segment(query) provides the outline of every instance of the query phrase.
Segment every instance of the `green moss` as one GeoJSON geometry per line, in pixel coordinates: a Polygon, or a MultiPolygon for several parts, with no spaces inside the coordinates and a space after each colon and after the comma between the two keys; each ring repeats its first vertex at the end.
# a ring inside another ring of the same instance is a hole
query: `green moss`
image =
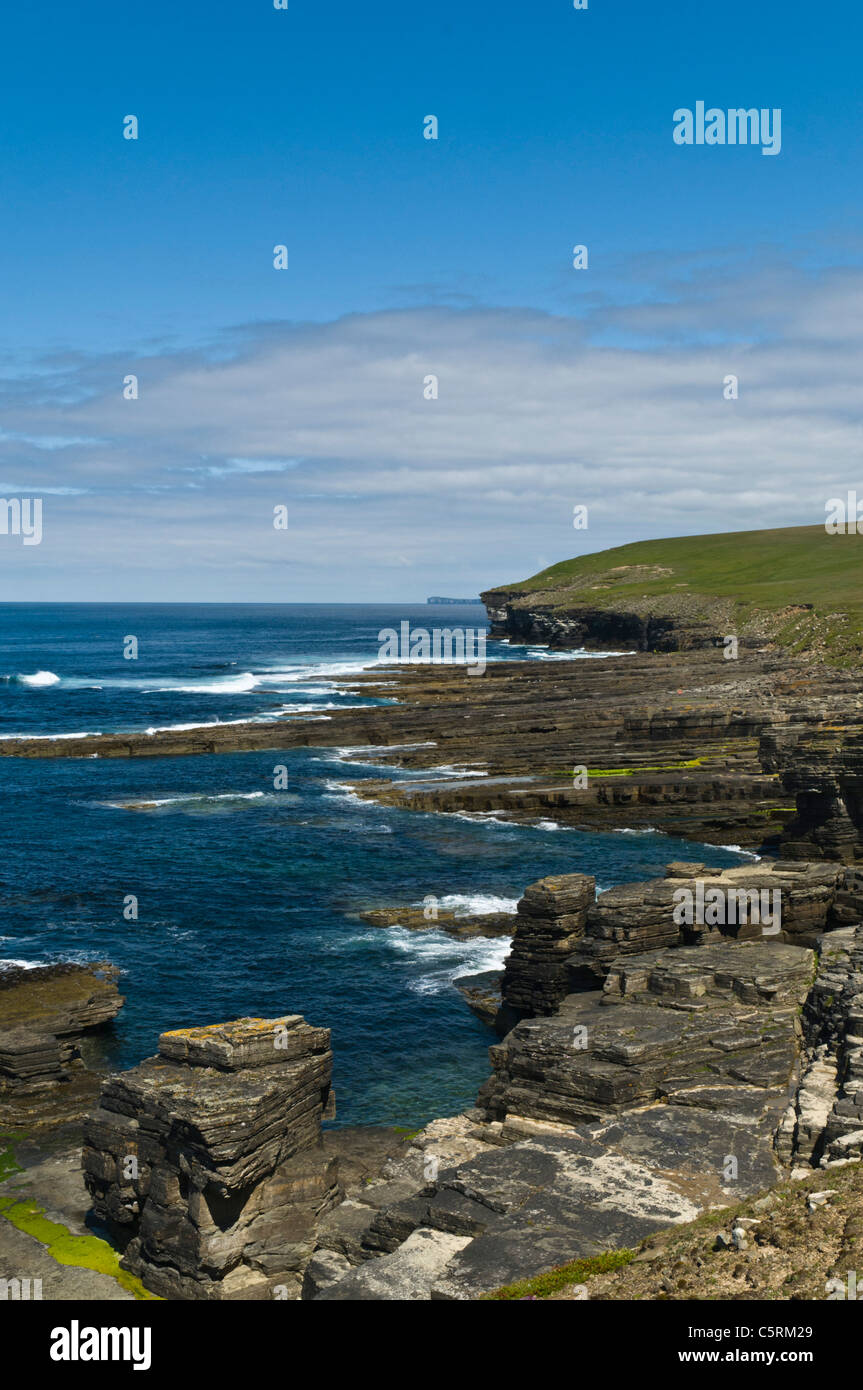
{"type": "Polygon", "coordinates": [[[701,766],[706,760],[704,756],[688,760],[683,760],[660,765],[635,765],[629,768],[607,769],[588,769],[587,773],[588,777],[631,776],[646,772],[662,772],[696,768],[701,766]]]}
{"type": "Polygon", "coordinates": [[[481,1296],[484,1301],[502,1301],[515,1300],[531,1297],[542,1299],[571,1285],[584,1283],[593,1276],[613,1271],[630,1263],[635,1256],[636,1250],[623,1249],[604,1253],[598,1256],[572,1261],[533,1278],[520,1281],[481,1296]]]}
{"type": "Polygon", "coordinates": [[[93,1235],[73,1236],[66,1227],[45,1217],[43,1209],[28,1200],[17,1201],[9,1197],[0,1199],[0,1214],[19,1230],[31,1236],[45,1246],[49,1254],[58,1264],[92,1270],[112,1277],[138,1300],[157,1300],[158,1296],[146,1290],[140,1280],[120,1267],[118,1252],[105,1241],[93,1235]]]}
{"type": "MultiPolygon", "coordinates": [[[[710,756],[705,755],[696,758],[655,765],[634,764],[630,767],[606,769],[586,769],[588,778],[607,778],[617,776],[632,776],[644,773],[657,773],[697,768],[710,763],[710,756]]],[[[557,768],[545,773],[536,770],[533,775],[558,777],[570,780],[573,776],[572,768],[561,769],[557,768]]]]}
{"type": "Polygon", "coordinates": [[[20,1133],[5,1132],[0,1134],[0,1182],[3,1182],[16,1173],[24,1170],[15,1158],[14,1144],[21,1141],[25,1136],[20,1133]]]}

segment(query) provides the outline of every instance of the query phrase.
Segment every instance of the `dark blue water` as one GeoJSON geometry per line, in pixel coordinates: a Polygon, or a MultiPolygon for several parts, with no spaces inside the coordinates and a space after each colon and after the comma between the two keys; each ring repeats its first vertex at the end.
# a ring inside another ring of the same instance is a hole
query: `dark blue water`
{"type": "MultiPolygon", "coordinates": [[[[515,901],[527,883],[547,873],[594,872],[601,887],[654,875],[671,859],[696,856],[696,847],[655,834],[595,835],[541,825],[524,827],[449,815],[415,814],[356,801],[337,784],[378,775],[380,770],[325,747],[190,758],[1,760],[0,957],[23,960],[110,958],[122,968],[126,1002],[110,1045],[114,1064],[126,1067],[153,1053],[159,1031],[253,1014],[267,1017],[293,1011],[333,1030],[339,1122],[417,1125],[470,1104],[489,1069],[486,1049],[495,1038],[469,1011],[451,980],[502,963],[506,941],[457,942],[442,933],[370,928],[356,918],[359,909],[437,897],[442,903],[480,910],[515,901]],[[288,768],[288,788],[274,788],[274,767],[288,768]],[[138,900],[138,920],[123,917],[129,894],[138,900]]],[[[0,608],[0,675],[0,727],[10,732],[56,733],[260,717],[286,705],[317,710],[358,700],[333,682],[377,658],[377,632],[407,617],[415,625],[477,625],[482,614],[474,609],[314,607],[108,607],[27,605],[0,608]],[[139,662],[123,662],[122,638],[139,636],[139,662]],[[42,671],[60,679],[34,687],[17,679],[42,671]]],[[[742,861],[730,851],[698,848],[696,857],[717,865],[742,861]]]]}
{"type": "MultiPolygon", "coordinates": [[[[344,688],[351,675],[380,663],[378,633],[407,619],[413,628],[441,626],[488,630],[483,606],[356,605],[0,605],[0,735],[96,732],[118,729],[143,730],[177,724],[257,718],[373,702],[344,688]],[[137,638],[137,658],[127,658],[128,638],[137,638]]],[[[489,644],[488,659],[562,659],[541,648],[489,644]]]]}

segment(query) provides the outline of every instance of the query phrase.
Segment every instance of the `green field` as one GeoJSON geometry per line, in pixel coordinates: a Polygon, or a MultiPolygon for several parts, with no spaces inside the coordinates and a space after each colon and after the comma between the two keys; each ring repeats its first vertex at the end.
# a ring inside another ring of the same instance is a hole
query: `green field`
{"type": "Polygon", "coordinates": [[[732,617],[740,632],[754,631],[768,640],[799,651],[810,651],[843,665],[859,662],[863,645],[863,535],[826,533],[824,525],[716,534],[638,542],[561,562],[524,581],[499,587],[489,593],[506,592],[521,606],[536,604],[563,612],[584,607],[619,608],[641,613],[684,615],[709,621],[732,617]]]}

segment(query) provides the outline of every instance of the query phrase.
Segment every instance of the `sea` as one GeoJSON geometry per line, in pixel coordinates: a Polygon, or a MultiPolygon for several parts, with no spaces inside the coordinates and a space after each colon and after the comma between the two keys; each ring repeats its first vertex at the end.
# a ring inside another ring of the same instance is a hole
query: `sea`
{"type": "MultiPolygon", "coordinates": [[[[159,1032],[242,1017],[300,1013],[312,1024],[332,1028],[337,1125],[396,1125],[410,1129],[473,1105],[496,1037],[468,1008],[453,980],[503,967],[508,938],[460,941],[441,931],[370,927],[358,915],[364,909],[436,902],[464,913],[513,911],[526,884],[551,873],[590,872],[601,889],[662,874],[665,863],[682,857],[720,866],[743,863],[745,852],[685,842],[648,830],[601,834],[565,828],[549,818],[517,826],[490,815],[414,813],[359,800],[345,784],[382,775],[367,749],[327,746],[327,723],[334,710],[374,702],[350,684],[357,673],[380,664],[381,631],[399,626],[488,628],[483,607],[434,605],[0,604],[0,736],[60,740],[72,734],[157,729],[312,715],[321,743],[314,747],[185,757],[0,759],[0,959],[19,964],[110,959],[119,969],[126,1003],[105,1042],[111,1068],[127,1068],[155,1052],[159,1032]]],[[[494,641],[488,643],[487,660],[577,661],[604,657],[494,641]]],[[[442,768],[441,776],[465,776],[477,769],[442,768]]]]}

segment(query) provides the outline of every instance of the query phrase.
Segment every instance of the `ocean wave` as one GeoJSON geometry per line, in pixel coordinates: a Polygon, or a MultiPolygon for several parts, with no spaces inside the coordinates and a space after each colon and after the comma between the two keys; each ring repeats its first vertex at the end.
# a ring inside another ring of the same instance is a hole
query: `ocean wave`
{"type": "Polygon", "coordinates": [[[501,971],[512,946],[509,937],[479,938],[463,941],[435,929],[418,932],[396,926],[382,934],[385,945],[397,955],[404,958],[419,967],[419,972],[408,983],[408,989],[414,993],[424,995],[442,993],[451,988],[454,981],[462,976],[492,971],[501,971]]]}
{"type": "Polygon", "coordinates": [[[149,685],[142,687],[144,694],[228,694],[247,693],[258,687],[259,679],[250,672],[240,674],[226,677],[214,682],[201,681],[191,685],[173,684],[166,686],[155,686],[149,685]]]}
{"type": "Polygon", "coordinates": [[[325,788],[325,794],[328,799],[341,801],[351,804],[364,806],[368,808],[372,804],[357,794],[349,784],[327,779],[324,784],[325,788]]]}
{"type": "Polygon", "coordinates": [[[240,718],[232,720],[215,720],[199,723],[183,723],[160,726],[152,726],[143,731],[148,737],[157,733],[183,731],[223,727],[258,722],[250,718],[244,719],[240,718]]]}
{"type": "Polygon", "coordinates": [[[344,659],[340,661],[300,663],[267,668],[258,673],[258,680],[263,683],[276,684],[286,681],[293,683],[304,683],[309,680],[336,680],[342,677],[360,674],[377,667],[395,664],[390,661],[384,661],[379,658],[370,657],[363,659],[344,659]]]}
{"type": "Polygon", "coordinates": [[[719,845],[708,842],[703,842],[706,847],[724,850],[730,853],[735,853],[757,862],[761,861],[762,856],[756,852],[743,848],[737,844],[725,845],[719,845]]]}
{"type": "MultiPolygon", "coordinates": [[[[94,955],[92,950],[82,949],[59,952],[52,952],[47,956],[37,959],[0,958],[0,971],[16,968],[23,969],[34,969],[57,964],[74,964],[91,966],[94,962],[94,955]]],[[[114,965],[120,975],[126,975],[127,969],[114,965]]]]}
{"type": "Polygon", "coordinates": [[[419,770],[420,775],[425,775],[441,777],[452,777],[460,779],[489,777],[488,770],[476,770],[465,766],[451,765],[439,765],[419,770]]]}
{"type": "Polygon", "coordinates": [[[328,701],[322,704],[288,703],[277,707],[274,713],[278,714],[291,713],[307,713],[316,714],[321,711],[328,710],[344,710],[368,707],[362,704],[346,704],[339,702],[328,701]]]}
{"type": "Polygon", "coordinates": [[[0,732],[0,739],[14,741],[30,740],[35,741],[46,740],[50,741],[55,740],[83,738],[100,736],[101,731],[78,731],[50,734],[18,733],[12,734],[0,732]]]}
{"type": "MultiPolygon", "coordinates": [[[[515,914],[519,899],[481,893],[454,893],[442,896],[438,901],[442,909],[455,912],[456,916],[463,915],[470,916],[494,913],[515,914]]],[[[424,901],[419,901],[415,906],[424,906],[424,901]]]]}
{"type": "Polygon", "coordinates": [[[563,649],[549,649],[548,644],[538,643],[520,642],[505,638],[503,639],[490,639],[489,658],[492,658],[494,645],[507,646],[510,650],[524,649],[528,656],[540,660],[558,661],[604,659],[612,657],[628,655],[639,655],[634,651],[596,651],[583,648],[563,649]]]}
{"type": "Polygon", "coordinates": [[[44,670],[29,674],[21,674],[3,677],[6,682],[20,685],[31,688],[46,688],[59,684],[61,679],[55,672],[44,670]]]}
{"type": "Polygon", "coordinates": [[[267,799],[274,801],[280,799],[283,794],[255,791],[241,793],[237,792],[223,793],[188,793],[162,798],[131,798],[126,800],[101,802],[95,804],[113,809],[136,810],[160,809],[171,806],[199,805],[212,803],[253,801],[267,799]]]}

